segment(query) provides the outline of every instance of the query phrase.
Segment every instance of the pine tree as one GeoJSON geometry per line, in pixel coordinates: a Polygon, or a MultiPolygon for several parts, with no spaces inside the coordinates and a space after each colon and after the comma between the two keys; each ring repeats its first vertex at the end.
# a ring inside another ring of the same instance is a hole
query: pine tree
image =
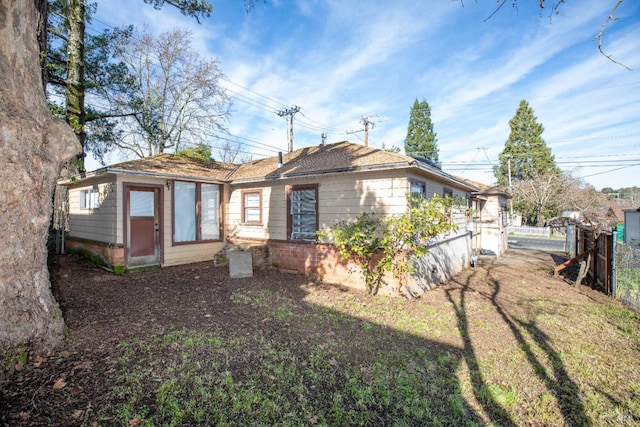
{"type": "Polygon", "coordinates": [[[411,109],[409,123],[404,145],[406,155],[424,158],[436,164],[439,162],[438,153],[437,140],[432,121],[430,107],[424,98],[420,103],[416,98],[411,109]]]}
{"type": "Polygon", "coordinates": [[[498,185],[505,186],[509,184],[509,177],[514,181],[522,181],[534,178],[543,174],[556,174],[560,173],[550,149],[541,136],[544,130],[543,126],[537,122],[537,118],[526,100],[522,100],[514,116],[509,122],[511,132],[503,150],[499,155],[499,165],[494,168],[494,174],[497,179],[498,185]]]}

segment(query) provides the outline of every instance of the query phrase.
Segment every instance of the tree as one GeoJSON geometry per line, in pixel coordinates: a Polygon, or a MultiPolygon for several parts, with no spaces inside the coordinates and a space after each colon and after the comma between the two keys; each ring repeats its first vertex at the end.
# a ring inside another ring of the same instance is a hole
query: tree
{"type": "Polygon", "coordinates": [[[409,123],[407,133],[404,144],[405,153],[410,156],[419,157],[429,160],[435,164],[439,164],[437,141],[436,135],[433,124],[431,120],[431,113],[430,106],[424,98],[420,103],[416,98],[411,109],[409,123]]]}
{"type": "Polygon", "coordinates": [[[512,187],[513,199],[523,217],[529,223],[543,226],[546,220],[560,215],[564,211],[579,211],[581,216],[595,223],[601,222],[604,217],[604,208],[606,204],[606,196],[598,191],[584,180],[574,177],[568,172],[563,174],[557,173],[545,173],[530,179],[515,182],[512,187]]]}
{"type": "Polygon", "coordinates": [[[3,77],[0,87],[0,177],[3,187],[0,193],[0,222],[4,231],[3,244],[0,248],[0,319],[0,355],[7,356],[21,348],[43,351],[50,349],[62,338],[64,325],[60,310],[51,293],[47,263],[46,243],[52,210],[51,204],[53,188],[63,163],[80,151],[80,144],[72,131],[65,123],[54,118],[50,112],[46,102],[40,52],[46,52],[46,0],[0,0],[0,69],[3,77]]]}
{"type": "MultiPolygon", "coordinates": [[[[20,350],[40,352],[50,352],[63,336],[64,323],[59,308],[51,292],[46,259],[47,255],[46,244],[52,211],[51,204],[53,190],[63,164],[82,150],[77,138],[68,125],[53,116],[48,107],[45,94],[46,69],[45,62],[47,43],[47,0],[0,0],[0,71],[3,77],[0,85],[0,175],[3,186],[0,192],[0,223],[5,231],[0,257],[4,262],[0,263],[0,353],[5,361],[3,368],[7,366],[8,357],[20,350]]],[[[167,3],[173,5],[191,3],[195,0],[175,0],[167,3]]]]}
{"type": "Polygon", "coordinates": [[[526,101],[522,100],[514,116],[509,122],[511,132],[503,150],[499,155],[499,165],[494,167],[494,173],[499,186],[507,186],[512,181],[524,181],[546,174],[559,174],[560,170],[555,163],[554,157],[541,135],[545,128],[537,122],[537,118],[534,114],[533,110],[526,101]]]}
{"type": "Polygon", "coordinates": [[[605,220],[606,208],[608,204],[606,195],[596,190],[593,186],[582,179],[573,176],[569,173],[564,173],[565,185],[565,190],[559,196],[558,204],[563,210],[576,211],[580,212],[581,216],[587,219],[593,223],[601,223],[605,220]]]}
{"type": "Polygon", "coordinates": [[[516,181],[513,185],[511,190],[513,197],[513,201],[517,209],[528,224],[535,224],[540,227],[544,226],[545,219],[557,216],[561,208],[558,205],[559,196],[564,195],[565,183],[561,174],[549,173],[544,173],[528,179],[516,181]]]}
{"type": "MultiPolygon", "coordinates": [[[[144,157],[173,150],[179,151],[189,146],[205,142],[215,131],[224,129],[223,124],[228,118],[230,103],[226,92],[219,83],[223,75],[215,59],[202,59],[190,46],[191,32],[177,28],[155,38],[144,32],[134,37],[130,43],[117,47],[117,57],[127,65],[133,84],[125,86],[123,91],[113,95],[113,101],[123,120],[118,126],[123,138],[113,141],[114,146],[138,157],[144,157]]],[[[105,152],[110,147],[104,147],[105,152]]]]}
{"type": "MultiPolygon", "coordinates": [[[[611,0],[614,4],[613,8],[607,16],[602,25],[598,34],[592,39],[598,41],[598,48],[601,54],[612,62],[632,71],[630,67],[614,59],[611,55],[606,53],[603,47],[603,38],[607,27],[610,22],[614,22],[618,19],[615,15],[619,6],[625,1],[623,0],[611,0]]],[[[552,0],[549,15],[550,20],[555,15],[560,13],[560,8],[567,0],[552,0]]],[[[497,0],[498,5],[485,21],[489,19],[499,11],[505,4],[510,2],[514,8],[518,8],[518,0],[497,0]]],[[[538,6],[542,11],[549,2],[544,0],[538,0],[538,6]]],[[[463,0],[459,1],[464,5],[463,0]]]]}
{"type": "Polygon", "coordinates": [[[97,159],[102,160],[105,146],[109,146],[119,137],[115,132],[115,113],[109,110],[108,94],[129,83],[127,69],[125,63],[113,61],[113,46],[127,43],[131,35],[132,27],[107,30],[98,35],[85,35],[85,27],[96,7],[95,3],[86,8],[84,0],[55,0],[50,2],[48,32],[50,36],[47,52],[48,92],[57,97],[49,100],[52,111],[58,116],[65,119],[75,132],[84,150],[79,156],[79,169],[83,169],[83,159],[87,152],[92,152],[97,159]],[[87,96],[99,102],[85,103],[87,96]],[[62,104],[56,99],[63,99],[62,104]]]}
{"type": "Polygon", "coordinates": [[[203,143],[200,143],[193,146],[188,147],[183,150],[176,152],[177,155],[205,161],[214,161],[211,150],[211,147],[203,143]]]}
{"type": "Polygon", "coordinates": [[[217,156],[216,158],[220,161],[226,163],[243,163],[249,161],[250,157],[246,151],[242,151],[242,145],[240,142],[231,140],[226,138],[220,138],[222,142],[216,148],[217,156]]]}

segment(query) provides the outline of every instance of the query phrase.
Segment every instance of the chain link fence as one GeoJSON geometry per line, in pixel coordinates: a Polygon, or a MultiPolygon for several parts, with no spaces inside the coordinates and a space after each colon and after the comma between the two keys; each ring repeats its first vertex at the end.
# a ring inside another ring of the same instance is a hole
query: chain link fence
{"type": "Polygon", "coordinates": [[[615,243],[615,257],[614,284],[613,289],[615,297],[622,299],[637,310],[640,310],[640,249],[634,249],[622,243],[615,243]]]}

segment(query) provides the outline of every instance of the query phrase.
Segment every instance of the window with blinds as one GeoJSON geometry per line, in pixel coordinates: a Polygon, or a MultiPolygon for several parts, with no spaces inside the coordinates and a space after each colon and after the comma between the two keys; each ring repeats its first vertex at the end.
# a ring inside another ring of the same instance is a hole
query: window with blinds
{"type": "Polygon", "coordinates": [[[292,187],[290,193],[289,206],[290,204],[289,217],[290,240],[315,240],[317,228],[317,216],[318,198],[317,185],[313,186],[299,187],[292,187]]]}
{"type": "Polygon", "coordinates": [[[173,231],[173,239],[175,243],[216,240],[220,240],[220,186],[216,184],[209,184],[180,181],[175,181],[173,187],[174,212],[173,231]]]}

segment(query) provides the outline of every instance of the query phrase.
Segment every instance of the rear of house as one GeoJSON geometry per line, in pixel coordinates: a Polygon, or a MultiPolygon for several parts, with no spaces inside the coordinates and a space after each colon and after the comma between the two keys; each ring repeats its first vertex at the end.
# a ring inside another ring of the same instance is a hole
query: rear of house
{"type": "MultiPolygon", "coordinates": [[[[477,188],[443,172],[432,165],[404,155],[342,142],[297,150],[284,156],[281,162],[275,157],[241,165],[231,176],[227,223],[228,241],[241,246],[268,249],[253,251],[263,256],[269,256],[269,260],[257,260],[257,264],[265,264],[318,277],[325,281],[364,287],[364,279],[357,266],[340,258],[332,246],[316,242],[316,232],[331,226],[340,221],[352,219],[363,213],[382,215],[402,214],[406,211],[408,194],[427,196],[454,196],[466,202],[477,188]]],[[[407,285],[411,293],[417,294],[468,266],[470,258],[470,233],[464,211],[455,218],[459,223],[458,232],[432,243],[434,255],[427,259],[416,261],[418,270],[429,274],[425,280],[409,280],[407,285]]]]}
{"type": "Polygon", "coordinates": [[[466,210],[477,187],[445,173],[429,163],[399,154],[343,142],[300,149],[282,156],[236,165],[213,162],[208,163],[167,154],[118,164],[87,174],[76,182],[65,182],[69,189],[69,214],[70,230],[67,240],[68,247],[82,248],[98,254],[111,266],[122,266],[127,269],[152,265],[165,266],[209,260],[219,257],[232,245],[253,250],[253,265],[275,267],[315,276],[329,282],[364,287],[364,279],[356,266],[340,258],[332,246],[316,241],[316,232],[364,213],[389,215],[405,213],[408,195],[437,196],[453,196],[463,201],[463,209],[452,218],[458,223],[458,231],[431,242],[431,256],[416,262],[417,275],[407,279],[407,291],[414,296],[470,265],[472,229],[466,210]]]}

